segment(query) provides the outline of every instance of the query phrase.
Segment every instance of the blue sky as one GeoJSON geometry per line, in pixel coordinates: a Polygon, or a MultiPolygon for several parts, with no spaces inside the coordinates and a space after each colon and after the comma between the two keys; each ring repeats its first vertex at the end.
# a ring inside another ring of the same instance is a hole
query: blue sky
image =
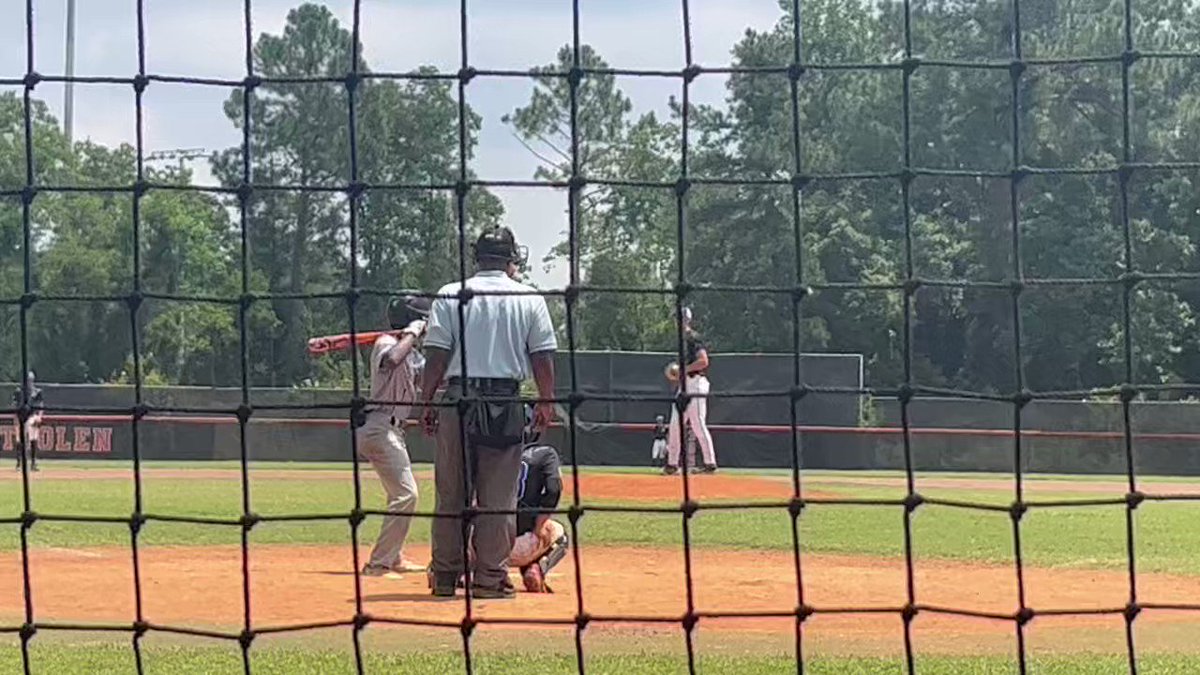
{"type": "MultiPolygon", "coordinates": [[[[242,0],[146,0],[147,71],[162,74],[241,78],[244,69],[242,0]]],[[[458,0],[362,0],[363,42],[367,61],[375,71],[405,71],[424,64],[450,71],[458,69],[458,0]]],[[[569,0],[472,0],[470,10],[469,60],[477,67],[524,69],[552,61],[558,48],[571,40],[571,4],[569,0]]],[[[685,57],[679,0],[581,0],[581,36],[617,68],[680,68],[685,57]]],[[[240,137],[221,111],[229,91],[224,88],[153,84],[145,94],[146,151],[188,147],[215,149],[237,145],[240,137]]],[[[521,79],[489,80],[481,77],[469,85],[468,101],[484,119],[474,169],[484,179],[531,179],[536,161],[511,135],[499,118],[527,101],[532,86],[521,79]]],[[[78,0],[77,74],[130,76],[136,72],[135,0],[78,0]]],[[[708,67],[729,63],[729,51],[748,27],[767,30],[779,18],[778,0],[691,0],[695,61],[708,67]]],[[[133,94],[128,86],[76,85],[75,136],[107,144],[134,141],[133,94]]],[[[566,195],[549,189],[497,190],[505,204],[510,225],[539,261],[564,232],[566,195]]],[[[59,74],[63,71],[65,0],[35,0],[35,69],[44,74],[59,74]]],[[[24,0],[0,0],[0,77],[20,77],[25,72],[24,0]]],[[[679,91],[678,79],[620,78],[619,83],[640,111],[665,110],[669,97],[679,91]]],[[[254,33],[280,31],[288,11],[300,0],[254,0],[254,33]]],[[[693,97],[700,102],[719,103],[724,96],[724,78],[704,75],[693,88],[693,97]]],[[[564,269],[545,269],[538,263],[533,278],[541,285],[561,285],[566,279],[564,269]]],[[[63,87],[43,84],[35,93],[60,113],[63,87]]],[[[324,3],[348,26],[352,9],[352,0],[330,0],[324,3]]],[[[200,182],[210,182],[206,166],[195,166],[200,182]]]]}

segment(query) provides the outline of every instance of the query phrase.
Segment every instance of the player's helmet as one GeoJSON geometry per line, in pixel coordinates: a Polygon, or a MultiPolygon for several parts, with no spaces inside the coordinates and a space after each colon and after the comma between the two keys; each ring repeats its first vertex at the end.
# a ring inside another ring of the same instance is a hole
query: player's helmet
{"type": "Polygon", "coordinates": [[[390,326],[393,330],[401,330],[416,320],[427,318],[432,304],[429,298],[410,295],[403,295],[390,299],[387,309],[387,319],[390,326]]]}
{"type": "Polygon", "coordinates": [[[509,262],[519,265],[523,264],[527,256],[527,250],[517,244],[515,237],[511,229],[504,227],[496,227],[481,234],[474,245],[474,256],[477,261],[497,261],[509,262]]]}
{"type": "Polygon", "coordinates": [[[528,445],[536,443],[540,437],[540,433],[534,429],[534,407],[530,404],[524,404],[525,424],[523,428],[523,444],[528,445]]]}

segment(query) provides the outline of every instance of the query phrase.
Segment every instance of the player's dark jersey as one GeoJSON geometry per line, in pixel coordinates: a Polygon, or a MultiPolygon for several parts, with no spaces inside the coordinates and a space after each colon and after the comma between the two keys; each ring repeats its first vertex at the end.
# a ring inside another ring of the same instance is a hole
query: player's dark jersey
{"type": "MultiPolygon", "coordinates": [[[[530,445],[523,450],[520,474],[520,485],[518,491],[518,507],[549,509],[557,508],[562,492],[562,483],[558,452],[550,445],[530,445]]],[[[536,523],[537,513],[517,513],[517,535],[532,531],[536,523]]]]}
{"type": "MultiPolygon", "coordinates": [[[[35,409],[43,408],[44,402],[43,392],[40,388],[34,387],[30,391],[30,405],[35,409]]],[[[19,407],[22,403],[22,389],[19,387],[14,390],[12,397],[12,402],[14,407],[19,407]]]]}
{"type": "MultiPolygon", "coordinates": [[[[706,350],[704,343],[698,334],[694,333],[690,333],[685,336],[685,349],[686,363],[689,365],[693,363],[698,359],[700,352],[706,350]]],[[[706,370],[694,374],[705,374],[706,370]]]]}
{"type": "Polygon", "coordinates": [[[654,433],[654,440],[666,440],[668,436],[669,426],[664,422],[656,422],[654,433]]]}

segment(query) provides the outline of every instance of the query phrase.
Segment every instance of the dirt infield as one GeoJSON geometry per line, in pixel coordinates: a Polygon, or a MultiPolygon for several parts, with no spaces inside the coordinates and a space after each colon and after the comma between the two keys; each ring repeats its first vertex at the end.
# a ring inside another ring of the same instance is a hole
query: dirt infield
{"type": "MultiPolygon", "coordinates": [[[[346,619],[353,615],[354,581],[348,547],[259,546],[252,549],[250,562],[253,621],[257,627],[346,619]]],[[[177,548],[145,548],[141,554],[145,617],[152,622],[240,630],[243,613],[240,550],[235,547],[177,548]]],[[[37,621],[120,622],[132,620],[134,598],[129,550],[122,548],[77,550],[39,549],[31,553],[32,589],[37,621]]],[[[612,547],[587,547],[582,552],[582,582],[587,612],[599,616],[676,617],[686,608],[681,550],[612,547]]],[[[702,550],[693,552],[695,600],[698,611],[788,612],[797,604],[793,563],[788,553],[702,550]]],[[[806,601],[817,607],[900,607],[905,601],[905,575],[901,561],[866,557],[811,555],[803,559],[806,601]]],[[[1013,612],[1018,604],[1012,568],[926,561],[918,566],[915,580],[918,600],[924,604],[992,612],[1013,612]]],[[[1028,605],[1041,610],[1122,607],[1128,596],[1128,580],[1122,572],[1026,568],[1028,605]]],[[[432,599],[420,574],[393,578],[364,578],[362,588],[365,611],[380,617],[457,621],[463,616],[464,602],[432,599]]],[[[551,578],[557,594],[522,594],[514,601],[476,602],[479,616],[571,619],[576,611],[575,569],[569,558],[551,578]]],[[[951,642],[959,653],[991,651],[998,636],[1011,635],[1011,624],[923,613],[913,625],[927,643],[951,642]]],[[[814,635],[831,635],[870,651],[895,644],[901,632],[897,616],[833,614],[814,617],[807,625],[814,635]]],[[[1200,578],[1145,574],[1138,576],[1141,601],[1200,602],[1200,578]]],[[[22,621],[21,568],[19,554],[6,552],[0,560],[0,622],[10,624],[22,621]]],[[[786,619],[701,619],[701,628],[710,631],[791,634],[792,622],[786,619]]],[[[1075,629],[1102,636],[1104,627],[1121,623],[1119,618],[1094,616],[1035,620],[1038,630],[1075,629]]],[[[1141,628],[1170,624],[1200,628],[1195,616],[1180,613],[1146,611],[1138,620],[1141,628]]],[[[642,629],[673,631],[678,627],[642,623],[642,629]]],[[[425,547],[412,547],[411,555],[426,560],[425,547]]]]}

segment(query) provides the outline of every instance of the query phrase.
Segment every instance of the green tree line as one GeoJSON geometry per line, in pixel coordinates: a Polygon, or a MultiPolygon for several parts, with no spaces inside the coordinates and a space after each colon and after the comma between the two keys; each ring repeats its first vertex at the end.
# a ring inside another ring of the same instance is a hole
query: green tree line
{"type": "MultiPolygon", "coordinates": [[[[736,74],[728,78],[724,103],[688,108],[688,174],[727,183],[692,185],[685,202],[684,273],[698,288],[688,300],[713,351],[789,351],[793,343],[792,297],[786,293],[711,291],[704,286],[819,287],[799,304],[803,350],[862,353],[872,386],[899,383],[905,370],[904,293],[896,288],[909,274],[932,282],[990,282],[924,284],[911,299],[912,368],[917,382],[934,386],[1003,392],[1014,385],[1013,295],[1005,284],[1016,277],[1092,283],[1028,283],[1019,298],[1022,367],[1035,390],[1106,386],[1125,377],[1122,286],[1105,282],[1126,273],[1124,213],[1129,215],[1133,267],[1144,274],[1200,273],[1200,171],[1135,169],[1123,197],[1114,167],[1124,159],[1124,101],[1120,63],[1056,63],[1075,57],[1119,54],[1124,46],[1123,4],[1117,0],[1049,0],[1022,4],[1023,57],[1047,62],[1027,67],[1019,80],[1018,153],[1025,167],[1095,169],[1064,174],[1031,173],[1010,190],[1013,138],[1011,2],[995,0],[934,0],[912,5],[912,54],[926,60],[991,62],[1003,66],[985,69],[922,64],[911,76],[907,149],[901,69],[808,69],[799,80],[794,101],[786,74],[736,74]],[[798,170],[806,174],[897,172],[907,155],[910,166],[1002,174],[996,177],[921,175],[911,182],[906,212],[898,179],[819,180],[798,194],[801,238],[796,246],[792,187],[744,184],[746,179],[786,181],[798,170]],[[1014,203],[1022,258],[1014,261],[1014,203]],[[799,144],[793,144],[793,105],[797,112],[799,144]]],[[[283,298],[253,303],[247,319],[252,384],[282,386],[346,381],[346,359],[308,359],[305,338],[349,328],[344,299],[288,299],[343,290],[352,264],[364,288],[434,288],[458,275],[455,198],[444,191],[370,190],[358,201],[359,258],[348,260],[351,203],[342,192],[287,189],[346,184],[350,158],[346,92],[341,83],[263,85],[253,95],[250,168],[255,183],[283,186],[255,192],[247,207],[246,287],[283,298]]],[[[357,89],[357,153],[361,180],[375,184],[451,183],[459,174],[458,106],[453,84],[439,79],[371,79],[357,89]]],[[[54,296],[127,294],[133,284],[133,198],[127,193],[42,192],[32,204],[33,283],[37,293],[54,296]]],[[[243,289],[238,203],[225,195],[154,189],[140,201],[141,288],[171,294],[236,297],[243,289]]],[[[672,189],[589,183],[578,199],[577,263],[582,281],[593,287],[671,289],[679,270],[676,197],[672,189]]],[[[577,146],[580,170],[588,178],[672,183],[681,174],[683,103],[673,98],[666,112],[638,112],[616,76],[588,75],[579,85],[577,146]]],[[[148,300],[136,315],[147,379],[184,384],[234,383],[240,378],[238,310],[231,304],[148,300]]],[[[38,302],[28,315],[31,353],[41,378],[66,381],[126,381],[131,374],[130,319],[124,303],[38,302]]],[[[1137,162],[1195,162],[1200,144],[1200,59],[1140,58],[1130,70],[1129,146],[1137,162]]],[[[1137,284],[1130,296],[1135,374],[1140,383],[1200,382],[1199,290],[1192,279],[1137,284]]],[[[802,59],[814,63],[896,63],[906,54],[904,4],[896,0],[805,0],[800,21],[802,59]]],[[[577,345],[590,349],[671,350],[676,346],[674,300],[669,294],[584,292],[575,313],[577,345]]],[[[306,4],[292,11],[281,33],[260,35],[254,46],[255,69],[266,77],[343,76],[349,68],[351,34],[322,6],[306,4]]],[[[38,185],[129,185],[135,180],[135,151],[67,140],[43,103],[32,107],[38,185]]],[[[570,87],[565,77],[537,76],[530,100],[501,119],[539,162],[534,178],[562,180],[571,175],[570,87]]],[[[1133,27],[1134,43],[1144,52],[1189,49],[1200,43],[1200,8],[1185,0],[1139,3],[1133,27]]],[[[779,20],[771,30],[748,30],[730,49],[730,63],[743,69],[784,66],[794,59],[792,2],[781,2],[779,20]]],[[[0,190],[24,186],[24,124],[21,98],[3,94],[0,98],[0,190]]],[[[22,209],[18,198],[0,206],[0,294],[19,297],[23,278],[22,209]]],[[[473,189],[465,213],[472,232],[504,221],[502,202],[487,189],[473,189]]],[[[18,314],[11,306],[1,318],[3,371],[18,372],[18,314]]],[[[226,188],[243,181],[241,146],[214,154],[213,173],[226,188]]],[[[359,328],[376,325],[383,300],[367,295],[358,304],[359,328]]],[[[152,168],[148,180],[185,186],[193,179],[185,169],[152,168]]],[[[536,72],[564,71],[574,64],[566,45],[536,72]]],[[[234,91],[225,106],[231,126],[243,124],[241,91],[234,91]]],[[[468,108],[467,153],[474,150],[483,119],[468,108]]],[[[581,66],[604,69],[604,56],[584,45],[581,66]]],[[[548,260],[566,264],[572,253],[565,237],[548,260]]]]}

